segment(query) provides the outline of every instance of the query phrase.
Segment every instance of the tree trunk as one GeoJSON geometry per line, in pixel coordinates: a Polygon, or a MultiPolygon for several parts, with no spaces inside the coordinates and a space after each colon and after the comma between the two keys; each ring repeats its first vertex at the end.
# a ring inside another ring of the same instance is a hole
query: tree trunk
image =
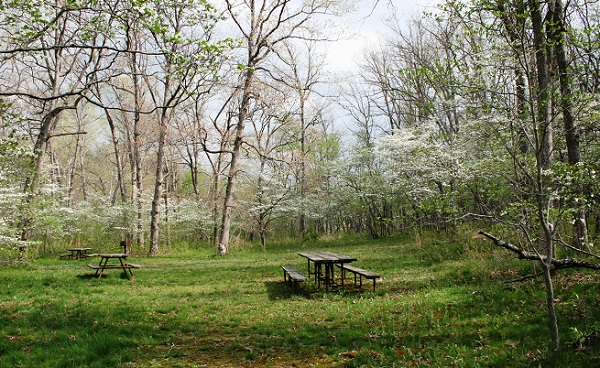
{"type": "MultiPolygon", "coordinates": [[[[70,170],[68,183],[67,206],[71,208],[73,200],[74,183],[76,175],[77,167],[78,162],[80,158],[82,143],[81,134],[76,134],[76,139],[75,150],[73,159],[70,170]]],[[[77,120],[80,126],[81,122],[78,117],[77,120]]],[[[81,126],[77,127],[81,132],[81,126]]]]}
{"type": "Polygon", "coordinates": [[[537,112],[534,124],[536,131],[536,139],[537,157],[539,165],[541,169],[547,169],[551,167],[553,162],[553,134],[552,125],[550,119],[550,88],[546,42],[545,33],[539,3],[535,0],[529,0],[532,24],[535,53],[537,76],[535,92],[536,96],[537,112]]]}
{"type": "MultiPolygon", "coordinates": [[[[554,54],[559,76],[561,100],[560,102],[569,164],[573,166],[577,165],[581,160],[578,131],[572,111],[572,93],[571,82],[568,73],[568,64],[567,57],[564,45],[565,39],[565,30],[563,5],[561,0],[554,0],[549,2],[549,10],[548,21],[549,27],[548,36],[554,49],[554,54]]],[[[578,207],[573,215],[573,246],[578,249],[585,250],[589,250],[588,233],[585,210],[578,207]]],[[[580,193],[583,188],[576,188],[576,193],[580,193]]]]}
{"type": "Polygon", "coordinates": [[[21,227],[21,240],[26,241],[30,238],[33,224],[33,218],[31,212],[39,186],[40,177],[41,177],[47,144],[53,130],[56,120],[59,116],[68,107],[63,106],[54,108],[47,113],[42,120],[39,133],[34,146],[34,151],[35,156],[32,161],[32,173],[26,179],[23,190],[24,196],[23,202],[21,205],[22,209],[20,229],[21,227]]]}
{"type": "Polygon", "coordinates": [[[143,181],[141,148],[141,112],[142,106],[141,85],[140,81],[141,75],[138,66],[138,55],[136,51],[138,42],[138,34],[135,32],[127,32],[127,49],[133,51],[129,53],[129,63],[131,67],[133,88],[133,102],[134,106],[132,131],[128,130],[129,152],[129,157],[131,173],[132,195],[131,199],[136,209],[136,213],[135,236],[138,249],[142,249],[145,247],[144,224],[143,198],[143,181]]]}
{"type": "Polygon", "coordinates": [[[251,100],[251,89],[254,76],[254,66],[249,66],[246,71],[242,97],[242,102],[240,107],[234,143],[231,155],[231,159],[225,194],[219,242],[217,253],[219,255],[224,255],[228,253],[230,236],[231,220],[234,196],[234,190],[237,177],[237,167],[243,141],[245,124],[251,100]]]}
{"type": "Polygon", "coordinates": [[[306,168],[307,164],[306,135],[307,126],[305,120],[305,97],[302,91],[298,91],[299,95],[300,108],[299,108],[301,128],[301,156],[300,189],[300,212],[299,226],[300,236],[303,243],[307,240],[306,217],[306,168]]]}
{"type": "Polygon", "coordinates": [[[550,265],[555,256],[552,229],[548,218],[549,210],[552,206],[552,199],[547,192],[542,172],[552,167],[553,161],[552,126],[550,118],[550,103],[548,63],[545,32],[543,28],[543,22],[539,3],[535,0],[529,0],[529,5],[531,16],[535,53],[537,75],[536,94],[537,111],[535,118],[534,126],[536,133],[537,185],[536,191],[538,219],[542,231],[540,245],[545,246],[546,261],[543,265],[546,282],[547,302],[552,351],[559,351],[559,339],[557,318],[555,310],[555,303],[550,270],[550,265]]]}
{"type": "Polygon", "coordinates": [[[167,122],[167,112],[163,110],[160,117],[159,126],[159,134],[156,163],[156,173],[154,189],[154,194],[152,202],[151,215],[150,238],[150,249],[149,254],[152,256],[158,254],[160,235],[160,207],[163,196],[164,184],[165,153],[167,122]]]}
{"type": "Polygon", "coordinates": [[[115,163],[115,167],[117,175],[117,191],[119,194],[120,203],[124,203],[127,198],[127,194],[126,190],[124,177],[123,172],[123,167],[120,154],[119,147],[119,140],[117,136],[116,128],[113,117],[109,110],[110,109],[105,108],[104,110],[111,133],[112,142],[114,149],[115,163]]]}
{"type": "Polygon", "coordinates": [[[543,271],[546,289],[547,297],[546,304],[547,304],[549,319],[549,326],[551,333],[551,348],[552,352],[558,352],[560,349],[560,338],[559,334],[557,318],[555,306],[555,302],[552,277],[551,272],[551,268],[549,264],[542,262],[543,271]]]}

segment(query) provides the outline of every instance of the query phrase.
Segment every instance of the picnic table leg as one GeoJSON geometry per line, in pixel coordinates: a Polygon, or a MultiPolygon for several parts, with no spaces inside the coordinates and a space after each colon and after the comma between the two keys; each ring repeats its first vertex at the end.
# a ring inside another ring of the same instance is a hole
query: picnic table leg
{"type": "Polygon", "coordinates": [[[322,264],[320,263],[315,263],[315,281],[317,284],[320,289],[321,277],[321,268],[322,264]]]}
{"type": "Polygon", "coordinates": [[[326,287],[326,292],[329,292],[329,282],[330,284],[329,275],[330,277],[329,270],[329,265],[327,264],[325,264],[325,279],[324,279],[326,287]]]}
{"type": "Polygon", "coordinates": [[[128,263],[126,259],[125,258],[125,263],[123,263],[123,259],[121,258],[119,258],[119,261],[121,265],[123,268],[124,274],[127,275],[127,273],[128,269],[131,277],[132,283],[134,279],[134,278],[133,274],[131,270],[131,268],[125,266],[128,266],[128,263]]]}
{"type": "Polygon", "coordinates": [[[325,265],[326,269],[325,281],[326,283],[326,291],[329,292],[329,289],[330,285],[333,286],[334,279],[333,268],[334,267],[333,263],[328,263],[325,265]]]}
{"type": "Polygon", "coordinates": [[[96,275],[98,275],[98,278],[101,278],[106,267],[108,260],[108,258],[101,258],[100,262],[99,263],[100,268],[96,270],[96,275]],[[100,271],[99,275],[98,272],[98,271],[100,271]],[[103,263],[104,260],[104,265],[103,263]]]}

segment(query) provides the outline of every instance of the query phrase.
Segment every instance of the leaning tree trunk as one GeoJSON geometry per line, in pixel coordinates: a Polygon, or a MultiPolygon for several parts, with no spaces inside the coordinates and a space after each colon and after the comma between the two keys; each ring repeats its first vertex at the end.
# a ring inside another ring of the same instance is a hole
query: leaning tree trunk
{"type": "Polygon", "coordinates": [[[240,111],[236,128],[236,134],[231,155],[231,159],[225,194],[219,243],[217,251],[217,255],[224,255],[228,253],[229,247],[231,223],[231,218],[234,199],[234,190],[237,179],[237,168],[239,157],[240,157],[244,134],[245,124],[251,100],[251,91],[254,75],[254,67],[248,67],[246,71],[240,111]]]}
{"type": "Polygon", "coordinates": [[[33,151],[35,155],[32,161],[32,169],[31,173],[26,179],[23,190],[24,196],[23,202],[21,205],[21,240],[26,241],[30,238],[33,224],[33,218],[31,213],[39,187],[39,183],[42,173],[45,156],[46,147],[52,133],[55,122],[59,115],[68,107],[60,106],[49,111],[43,118],[33,151]]]}

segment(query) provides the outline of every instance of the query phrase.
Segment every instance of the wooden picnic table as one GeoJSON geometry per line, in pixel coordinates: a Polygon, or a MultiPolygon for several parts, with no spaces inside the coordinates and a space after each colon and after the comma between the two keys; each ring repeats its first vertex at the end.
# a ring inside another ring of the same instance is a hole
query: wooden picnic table
{"type": "MultiPolygon", "coordinates": [[[[356,258],[344,255],[328,252],[302,252],[298,255],[307,259],[308,271],[308,275],[314,275],[315,281],[318,285],[319,288],[322,280],[325,284],[328,293],[330,286],[334,285],[334,266],[338,265],[343,268],[343,265],[357,260],[356,258]],[[312,273],[311,271],[311,261],[314,265],[312,273]]],[[[342,279],[342,286],[343,284],[343,277],[342,279]]]]}
{"type": "Polygon", "coordinates": [[[112,253],[110,254],[97,254],[100,258],[99,264],[88,264],[88,266],[96,271],[95,275],[97,275],[99,279],[106,269],[123,269],[125,273],[129,272],[129,273],[133,282],[133,277],[132,268],[140,268],[141,266],[136,264],[130,263],[127,260],[128,255],[124,253],[112,253]],[[108,264],[109,260],[112,260],[116,258],[119,262],[119,264],[108,264]]]}
{"type": "Polygon", "coordinates": [[[85,247],[78,247],[74,248],[67,248],[66,250],[70,252],[71,253],[63,256],[70,259],[79,259],[87,257],[87,251],[91,250],[93,248],[85,247]]]}

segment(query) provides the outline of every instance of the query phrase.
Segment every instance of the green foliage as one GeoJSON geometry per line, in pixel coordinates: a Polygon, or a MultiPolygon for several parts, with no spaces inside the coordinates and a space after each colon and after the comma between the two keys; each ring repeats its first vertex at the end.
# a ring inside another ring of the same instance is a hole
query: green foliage
{"type": "Polygon", "coordinates": [[[599,204],[600,185],[598,180],[600,171],[600,163],[596,162],[580,163],[576,165],[570,165],[566,163],[559,162],[554,165],[551,170],[546,171],[545,175],[551,182],[554,193],[559,200],[564,200],[571,204],[573,211],[579,208],[587,210],[599,204]]]}

